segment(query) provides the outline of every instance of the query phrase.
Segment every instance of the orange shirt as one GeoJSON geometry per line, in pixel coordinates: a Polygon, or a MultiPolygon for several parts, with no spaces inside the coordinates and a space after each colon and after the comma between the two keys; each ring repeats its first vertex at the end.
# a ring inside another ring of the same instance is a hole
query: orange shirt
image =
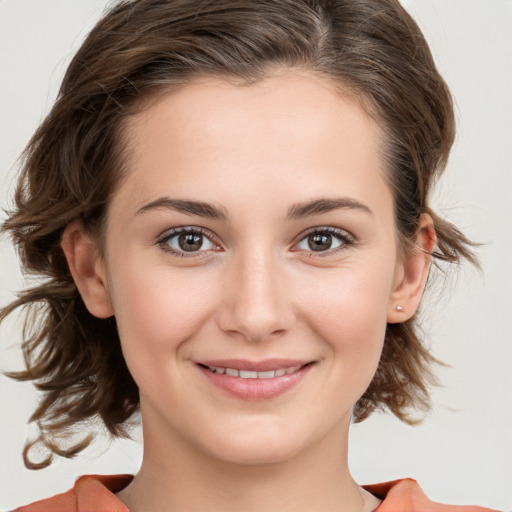
{"type": "MultiPolygon", "coordinates": [[[[134,476],[128,475],[112,475],[108,476],[88,475],[78,479],[72,489],[64,493],[18,508],[13,512],[129,512],[129,510],[114,494],[127,486],[134,476]]],[[[375,512],[492,512],[491,509],[472,506],[448,506],[430,501],[423,492],[415,480],[409,479],[404,479],[379,484],[363,486],[366,490],[383,500],[375,512]]]]}

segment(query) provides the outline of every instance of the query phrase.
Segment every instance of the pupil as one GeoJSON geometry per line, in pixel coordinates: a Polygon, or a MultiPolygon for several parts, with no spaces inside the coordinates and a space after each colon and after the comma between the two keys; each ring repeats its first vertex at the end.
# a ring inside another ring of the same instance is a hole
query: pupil
{"type": "Polygon", "coordinates": [[[185,251],[192,252],[190,251],[195,251],[200,249],[202,245],[202,238],[203,238],[201,234],[189,233],[184,233],[179,236],[179,240],[178,240],[180,248],[185,251]]]}
{"type": "Polygon", "coordinates": [[[332,243],[332,239],[331,235],[325,234],[320,234],[316,233],[318,234],[313,234],[308,237],[308,244],[310,248],[314,251],[322,251],[327,250],[331,247],[332,243]]]}

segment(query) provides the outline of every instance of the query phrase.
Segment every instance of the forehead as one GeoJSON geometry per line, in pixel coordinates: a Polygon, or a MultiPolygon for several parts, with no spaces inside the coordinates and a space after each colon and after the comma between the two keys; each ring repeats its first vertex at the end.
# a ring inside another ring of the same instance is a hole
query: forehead
{"type": "Polygon", "coordinates": [[[219,191],[233,191],[234,182],[240,194],[255,194],[264,190],[299,195],[296,200],[307,200],[307,195],[329,195],[331,188],[352,188],[351,193],[367,194],[370,188],[382,190],[385,180],[385,167],[381,152],[383,134],[378,124],[368,115],[354,95],[335,87],[331,81],[309,73],[289,70],[269,77],[255,84],[246,85],[216,78],[203,78],[153,99],[140,113],[130,118],[125,127],[127,138],[127,175],[122,187],[131,195],[129,202],[141,203],[164,191],[191,197],[199,195],[206,201],[219,200],[219,191]]]}

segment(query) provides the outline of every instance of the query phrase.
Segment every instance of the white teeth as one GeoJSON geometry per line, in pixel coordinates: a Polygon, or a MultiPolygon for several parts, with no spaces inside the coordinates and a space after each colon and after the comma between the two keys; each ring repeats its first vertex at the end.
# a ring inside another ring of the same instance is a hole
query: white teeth
{"type": "Polygon", "coordinates": [[[239,372],[239,376],[242,378],[250,379],[254,379],[258,378],[258,372],[254,371],[248,371],[240,370],[239,372]]]}
{"type": "Polygon", "coordinates": [[[261,372],[244,370],[239,370],[231,368],[216,367],[208,366],[209,370],[214,373],[223,374],[234,377],[239,377],[245,379],[269,379],[282,376],[287,375],[294,373],[299,370],[303,366],[298,366],[285,368],[281,368],[276,370],[264,371],[261,372]]]}
{"type": "Polygon", "coordinates": [[[262,379],[266,379],[273,378],[276,376],[276,371],[267,371],[263,372],[258,372],[258,378],[262,379]]]}

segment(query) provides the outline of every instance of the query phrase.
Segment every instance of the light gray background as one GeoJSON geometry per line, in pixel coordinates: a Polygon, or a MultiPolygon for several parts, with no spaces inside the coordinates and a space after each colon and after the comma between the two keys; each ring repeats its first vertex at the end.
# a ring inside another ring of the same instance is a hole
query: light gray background
{"type": "MultiPolygon", "coordinates": [[[[436,408],[422,426],[409,428],[390,416],[378,415],[352,429],[351,464],[355,476],[362,484],[409,476],[418,479],[428,495],[437,501],[462,504],[478,504],[512,510],[512,270],[512,0],[405,0],[404,4],[419,22],[429,40],[439,66],[455,95],[459,130],[449,169],[436,195],[435,205],[462,227],[471,238],[487,243],[480,250],[484,271],[483,277],[467,268],[461,272],[456,284],[426,298],[436,305],[426,319],[426,329],[434,353],[453,367],[440,372],[445,387],[434,392],[436,408]],[[451,292],[450,302],[444,298],[451,292]]],[[[53,100],[67,62],[105,6],[105,0],[0,0],[0,150],[0,206],[5,208],[13,188],[15,160],[53,100]]],[[[0,511],[68,489],[78,475],[85,473],[136,472],[141,456],[141,445],[131,442],[110,443],[105,438],[76,461],[59,461],[47,470],[32,472],[24,468],[20,456],[25,437],[33,431],[25,424],[37,400],[31,386],[0,378],[0,511]]],[[[0,242],[0,304],[5,305],[22,285],[15,255],[4,237],[0,242]]],[[[20,367],[18,322],[14,318],[0,330],[1,368],[8,369],[20,367]]]]}

